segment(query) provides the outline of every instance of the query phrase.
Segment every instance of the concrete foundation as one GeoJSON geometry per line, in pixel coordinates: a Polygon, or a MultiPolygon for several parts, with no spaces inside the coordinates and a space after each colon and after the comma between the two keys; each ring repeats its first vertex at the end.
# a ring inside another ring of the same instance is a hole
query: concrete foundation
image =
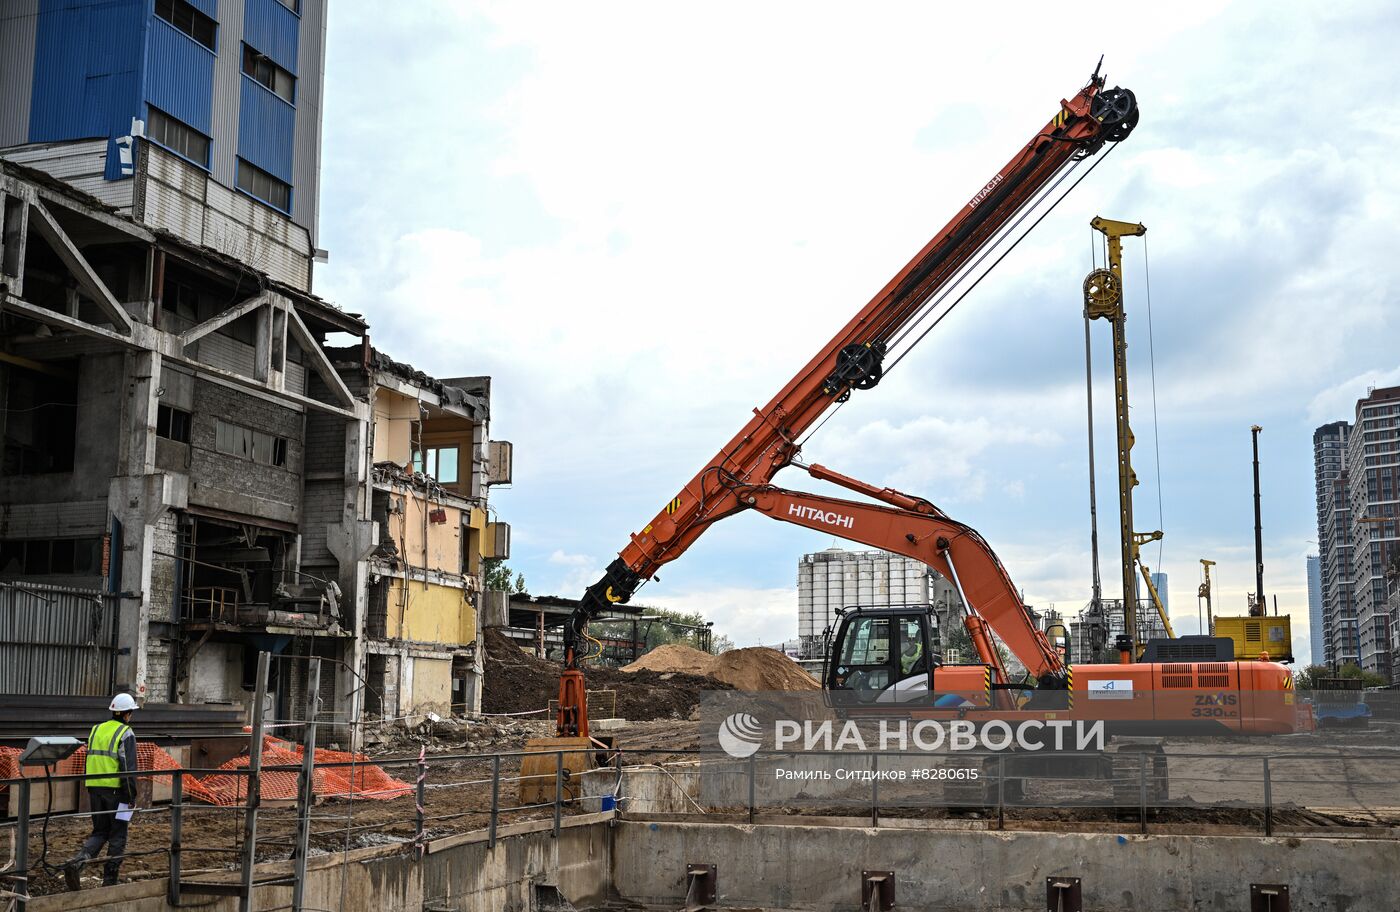
{"type": "MultiPolygon", "coordinates": [[[[376,912],[534,912],[540,888],[554,888],[581,910],[611,902],[674,910],[684,905],[687,864],[716,864],[719,908],[837,912],[858,908],[862,870],[894,871],[898,908],[942,912],[1035,912],[1044,908],[1046,877],[1081,877],[1085,910],[1092,912],[1208,912],[1248,908],[1251,883],[1287,884],[1294,912],[1349,912],[1397,908],[1393,873],[1400,864],[1400,842],[1390,839],[1156,835],[947,830],[908,821],[883,829],[827,825],[751,825],[598,814],[569,818],[556,839],[547,820],[501,828],[497,845],[489,849],[483,832],[430,841],[421,860],[407,844],[386,845],[312,858],[306,880],[308,909],[372,909],[376,912]]],[[[28,907],[35,912],[107,908],[116,912],[155,912],[167,909],[164,880],[36,899],[28,907]]],[[[284,908],[291,898],[287,887],[257,889],[253,909],[284,908]]],[[[233,912],[238,900],[187,896],[206,910],[233,912]]],[[[288,863],[260,865],[258,879],[289,871],[288,863]]]]}

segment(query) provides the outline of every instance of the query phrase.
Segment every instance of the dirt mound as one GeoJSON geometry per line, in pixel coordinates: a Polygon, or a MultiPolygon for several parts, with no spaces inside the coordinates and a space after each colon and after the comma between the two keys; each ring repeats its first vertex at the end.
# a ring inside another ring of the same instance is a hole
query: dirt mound
{"type": "Polygon", "coordinates": [[[794,692],[820,690],[819,683],[788,657],[764,646],[732,650],[713,656],[688,646],[671,644],[659,647],[621,670],[628,673],[641,671],[664,672],[679,672],[696,675],[705,675],[743,691],[771,691],[794,692]]]}
{"type": "Polygon", "coordinates": [[[753,647],[727,651],[716,657],[709,674],[739,690],[750,691],[814,691],[820,689],[820,684],[791,659],[775,650],[764,647],[753,647]]]}
{"type": "Polygon", "coordinates": [[[698,675],[710,675],[716,660],[715,656],[689,646],[678,644],[666,644],[658,647],[632,663],[622,667],[621,671],[632,672],[646,670],[662,672],[679,672],[698,675]]]}
{"type": "MultiPolygon", "coordinates": [[[[610,691],[615,693],[615,710],[612,695],[604,693],[590,696],[590,718],[600,718],[612,715],[631,720],[645,720],[689,717],[705,691],[730,690],[730,686],[713,678],[683,672],[646,670],[627,672],[590,666],[584,669],[587,689],[591,691],[610,691]]],[[[561,665],[539,659],[521,650],[516,643],[496,628],[485,628],[485,669],[482,704],[485,713],[521,713],[548,708],[558,695],[561,665]]],[[[548,718],[544,713],[530,718],[548,718]]]]}

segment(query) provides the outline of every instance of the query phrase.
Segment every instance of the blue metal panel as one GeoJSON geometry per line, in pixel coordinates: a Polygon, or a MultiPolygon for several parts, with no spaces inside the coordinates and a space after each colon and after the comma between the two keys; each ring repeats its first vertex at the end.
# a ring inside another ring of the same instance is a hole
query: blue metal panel
{"type": "Polygon", "coordinates": [[[295,109],[249,77],[243,75],[240,101],[238,155],[288,184],[293,183],[293,163],[295,124],[295,109]]]}
{"type": "Polygon", "coordinates": [[[210,135],[215,55],[205,47],[159,18],[153,18],[149,33],[146,76],[146,101],[206,135],[210,135]]]}
{"type": "Polygon", "coordinates": [[[244,32],[244,41],[291,73],[296,75],[300,18],[278,0],[247,0],[245,7],[244,32]]]}
{"type": "Polygon", "coordinates": [[[41,0],[36,31],[34,77],[32,85],[29,142],[41,142],[126,135],[133,117],[141,116],[141,76],[142,32],[149,18],[148,0],[41,0]]]}

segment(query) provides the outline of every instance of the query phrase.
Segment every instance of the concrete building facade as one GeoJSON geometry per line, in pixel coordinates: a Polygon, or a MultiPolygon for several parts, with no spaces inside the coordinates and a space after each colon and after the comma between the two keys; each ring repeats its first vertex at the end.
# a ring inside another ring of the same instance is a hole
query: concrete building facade
{"type": "Polygon", "coordinates": [[[1317,428],[1313,435],[1316,511],[1317,518],[1322,615],[1322,635],[1320,651],[1314,646],[1315,661],[1333,668],[1349,663],[1359,664],[1360,652],[1356,610],[1353,595],[1351,502],[1348,483],[1347,446],[1351,430],[1350,422],[1336,421],[1317,428]]]}
{"type": "Polygon", "coordinates": [[[1349,505],[1351,510],[1352,586],[1356,610],[1359,655],[1362,668],[1390,679],[1392,675],[1392,634],[1395,624],[1387,601],[1386,570],[1400,543],[1400,387],[1374,389],[1356,404],[1355,419],[1346,448],[1349,505]]]}

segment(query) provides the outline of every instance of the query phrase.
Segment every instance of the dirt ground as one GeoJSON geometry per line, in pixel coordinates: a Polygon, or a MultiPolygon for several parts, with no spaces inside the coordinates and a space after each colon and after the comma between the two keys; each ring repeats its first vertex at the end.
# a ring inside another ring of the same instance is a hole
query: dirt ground
{"type": "MultiPolygon", "coordinates": [[[[590,717],[599,718],[610,715],[630,720],[685,719],[691,715],[705,691],[726,690],[730,687],[711,678],[686,673],[653,671],[623,672],[613,669],[587,667],[585,671],[586,685],[589,691],[608,691],[590,697],[590,717]]],[[[483,711],[490,714],[523,713],[547,709],[557,698],[561,668],[558,664],[539,659],[525,652],[495,628],[485,630],[486,662],[483,692],[483,711]]]]}

